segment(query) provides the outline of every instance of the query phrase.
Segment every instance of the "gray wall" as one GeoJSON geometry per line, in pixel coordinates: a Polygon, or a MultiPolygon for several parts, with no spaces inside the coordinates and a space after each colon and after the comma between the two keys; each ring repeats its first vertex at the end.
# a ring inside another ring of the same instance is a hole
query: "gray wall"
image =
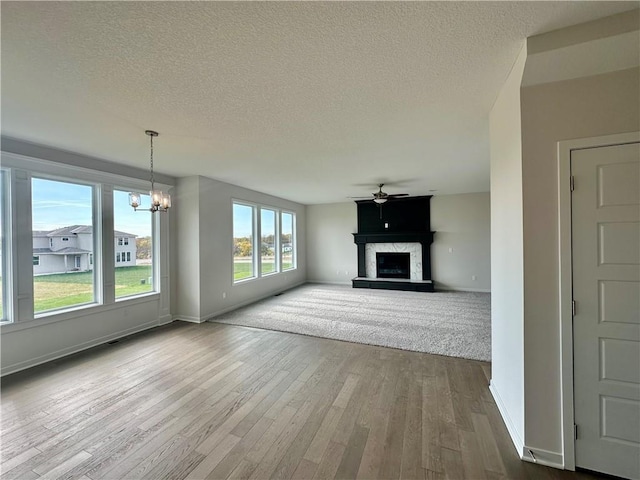
{"type": "Polygon", "coordinates": [[[306,206],[205,177],[198,176],[180,179],[176,189],[176,226],[174,251],[176,256],[175,297],[173,317],[178,319],[197,322],[205,321],[219,314],[304,283],[307,277],[306,240],[306,206]],[[295,270],[234,284],[232,252],[233,238],[232,205],[233,199],[288,210],[296,213],[297,266],[295,270]]]}
{"type": "Polygon", "coordinates": [[[431,200],[431,229],[436,232],[431,249],[432,259],[432,274],[437,290],[464,290],[489,292],[491,288],[490,241],[490,195],[486,192],[469,194],[434,196],[431,200]]]}
{"type": "MultiPolygon", "coordinates": [[[[431,249],[432,255],[432,272],[438,289],[489,291],[490,285],[490,252],[489,193],[478,194],[452,195],[432,197],[431,204],[432,230],[438,231],[431,249]],[[476,276],[477,280],[471,280],[472,275],[476,276]]],[[[312,282],[343,284],[351,284],[351,279],[357,275],[357,250],[351,234],[357,232],[357,211],[355,202],[307,206],[307,232],[308,280],[312,282]]]]}
{"type": "Polygon", "coordinates": [[[357,233],[357,211],[355,202],[318,205],[311,205],[307,207],[307,257],[308,278],[310,282],[343,284],[351,286],[351,279],[357,275],[357,250],[352,233],[357,233]]]}

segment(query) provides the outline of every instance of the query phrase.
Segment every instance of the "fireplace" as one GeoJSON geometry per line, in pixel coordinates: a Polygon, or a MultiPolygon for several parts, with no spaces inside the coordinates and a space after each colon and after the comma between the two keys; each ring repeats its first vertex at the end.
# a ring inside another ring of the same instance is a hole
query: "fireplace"
{"type": "Polygon", "coordinates": [[[358,232],[354,234],[354,241],[357,246],[358,276],[352,279],[353,288],[383,289],[434,292],[434,286],[431,277],[430,245],[433,241],[434,232],[430,230],[430,196],[397,198],[381,206],[370,200],[356,201],[358,213],[358,232]]]}
{"type": "Polygon", "coordinates": [[[410,254],[406,253],[376,252],[376,266],[377,278],[399,278],[410,279],[410,254]]]}

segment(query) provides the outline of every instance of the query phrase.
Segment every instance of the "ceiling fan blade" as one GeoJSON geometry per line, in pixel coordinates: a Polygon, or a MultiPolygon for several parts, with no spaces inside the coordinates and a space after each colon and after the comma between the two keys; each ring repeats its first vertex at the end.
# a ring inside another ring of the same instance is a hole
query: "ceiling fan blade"
{"type": "Polygon", "coordinates": [[[409,196],[409,194],[403,193],[399,194],[390,194],[389,193],[388,198],[399,197],[409,196]]]}
{"type": "Polygon", "coordinates": [[[345,198],[356,199],[372,199],[372,197],[370,196],[350,196],[345,198]]]}

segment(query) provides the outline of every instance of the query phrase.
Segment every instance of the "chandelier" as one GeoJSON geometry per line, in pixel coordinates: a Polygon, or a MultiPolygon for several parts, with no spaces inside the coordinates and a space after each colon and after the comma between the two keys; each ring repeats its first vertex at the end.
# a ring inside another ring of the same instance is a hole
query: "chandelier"
{"type": "MultiPolygon", "coordinates": [[[[150,178],[151,188],[150,193],[151,205],[148,210],[152,212],[167,212],[171,205],[171,198],[169,194],[155,189],[155,184],[153,166],[153,138],[159,136],[158,132],[150,130],[146,130],[144,133],[150,137],[150,178]]],[[[141,204],[141,194],[132,192],[133,193],[129,193],[129,203],[136,211],[141,204]]]]}

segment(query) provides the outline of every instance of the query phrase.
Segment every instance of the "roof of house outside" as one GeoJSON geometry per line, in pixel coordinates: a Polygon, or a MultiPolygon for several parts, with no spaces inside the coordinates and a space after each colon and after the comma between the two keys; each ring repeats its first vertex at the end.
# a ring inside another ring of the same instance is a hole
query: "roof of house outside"
{"type": "MultiPolygon", "coordinates": [[[[68,236],[80,234],[92,234],[93,230],[92,226],[86,225],[71,225],[46,232],[40,231],[34,231],[33,233],[35,237],[37,232],[39,234],[38,236],[45,236],[51,237],[64,236],[68,236]]],[[[114,230],[114,236],[121,237],[137,237],[137,235],[130,233],[114,230]]]]}
{"type": "Polygon", "coordinates": [[[47,255],[45,254],[55,255],[76,254],[93,253],[89,250],[71,247],[66,247],[59,250],[53,251],[49,248],[33,248],[33,254],[41,255],[42,254],[47,255]]]}

